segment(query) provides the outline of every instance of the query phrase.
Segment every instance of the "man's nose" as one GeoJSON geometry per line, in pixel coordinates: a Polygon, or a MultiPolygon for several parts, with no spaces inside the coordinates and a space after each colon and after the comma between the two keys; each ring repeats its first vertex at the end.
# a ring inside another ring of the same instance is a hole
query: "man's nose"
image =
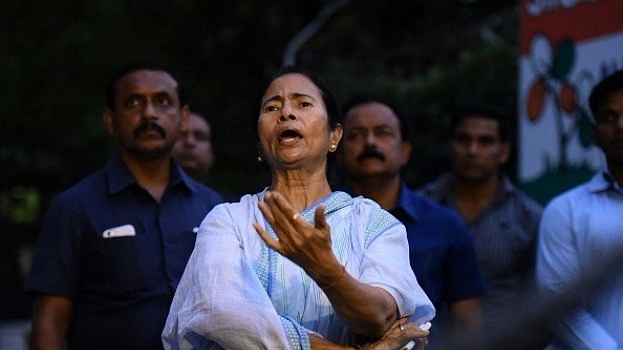
{"type": "Polygon", "coordinates": [[[182,136],[183,143],[188,146],[194,146],[196,143],[196,138],[191,134],[193,133],[184,133],[182,136]]]}
{"type": "Polygon", "coordinates": [[[479,151],[480,147],[480,145],[478,141],[476,140],[469,140],[467,144],[467,151],[472,154],[476,153],[479,151]]]}
{"type": "Polygon", "coordinates": [[[149,119],[156,119],[157,117],[156,109],[154,105],[155,104],[148,100],[143,109],[143,117],[149,119]]]}
{"type": "Polygon", "coordinates": [[[376,137],[374,133],[374,132],[367,131],[365,135],[365,143],[368,145],[374,145],[376,142],[376,137]]]}

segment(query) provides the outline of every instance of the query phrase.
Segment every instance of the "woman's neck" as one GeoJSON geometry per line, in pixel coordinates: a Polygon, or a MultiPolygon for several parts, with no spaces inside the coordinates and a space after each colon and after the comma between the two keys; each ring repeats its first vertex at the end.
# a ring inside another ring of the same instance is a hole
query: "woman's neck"
{"type": "Polygon", "coordinates": [[[327,179],[324,173],[313,175],[306,174],[301,170],[296,170],[292,171],[286,171],[273,174],[273,180],[269,190],[278,192],[285,196],[298,211],[302,211],[331,193],[331,189],[327,179]]]}

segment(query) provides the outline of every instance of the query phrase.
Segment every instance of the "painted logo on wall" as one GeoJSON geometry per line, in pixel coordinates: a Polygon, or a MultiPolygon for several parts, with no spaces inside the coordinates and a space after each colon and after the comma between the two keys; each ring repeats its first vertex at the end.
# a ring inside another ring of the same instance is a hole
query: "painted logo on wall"
{"type": "Polygon", "coordinates": [[[623,1],[611,0],[521,1],[521,55],[519,65],[518,145],[519,149],[518,177],[525,191],[540,202],[545,203],[554,196],[590,178],[603,164],[601,151],[593,145],[591,138],[591,115],[587,102],[592,87],[602,78],[615,70],[623,68],[623,11],[623,1]]]}

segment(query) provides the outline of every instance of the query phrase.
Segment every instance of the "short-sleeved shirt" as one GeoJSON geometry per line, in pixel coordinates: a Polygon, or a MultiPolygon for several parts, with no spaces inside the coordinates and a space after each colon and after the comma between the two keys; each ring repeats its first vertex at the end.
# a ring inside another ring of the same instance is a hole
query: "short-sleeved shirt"
{"type": "MultiPolygon", "coordinates": [[[[409,244],[410,263],[420,285],[431,300],[438,311],[444,310],[444,306],[450,303],[464,299],[476,297],[484,294],[485,290],[484,281],[479,270],[470,232],[467,226],[457,213],[422,196],[409,189],[406,184],[402,183],[397,207],[389,211],[405,225],[409,244]]],[[[434,322],[440,323],[443,319],[440,311],[434,322]]]]}
{"type": "Polygon", "coordinates": [[[214,206],[222,201],[220,194],[189,178],[175,163],[171,163],[171,174],[169,184],[159,204],[144,188],[140,187],[119,155],[115,154],[106,166],[87,177],[55,198],[45,217],[31,271],[25,283],[25,292],[57,295],[73,300],[72,317],[68,337],[68,349],[162,349],[160,334],[165,322],[173,295],[195,243],[197,228],[204,217],[214,206]]]}
{"type": "MultiPolygon", "coordinates": [[[[483,274],[487,290],[483,305],[483,309],[486,320],[491,322],[509,317],[505,310],[521,301],[526,290],[534,286],[534,272],[538,227],[542,212],[542,207],[514,186],[508,177],[502,176],[502,185],[491,204],[482,211],[474,222],[468,225],[472,234],[475,249],[480,270],[483,274]]],[[[449,174],[443,174],[439,178],[423,187],[419,193],[457,211],[457,207],[450,193],[450,186],[451,178],[449,174]]]]}

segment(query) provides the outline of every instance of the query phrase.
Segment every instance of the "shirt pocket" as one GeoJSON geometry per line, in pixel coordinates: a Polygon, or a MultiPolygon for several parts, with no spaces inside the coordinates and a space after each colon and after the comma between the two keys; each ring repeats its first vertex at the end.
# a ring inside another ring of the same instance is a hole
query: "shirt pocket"
{"type": "Polygon", "coordinates": [[[84,280],[87,281],[87,286],[93,286],[97,292],[105,293],[114,296],[123,296],[153,287],[162,276],[162,260],[160,254],[160,242],[156,239],[152,239],[137,227],[136,235],[107,238],[100,237],[94,250],[85,257],[85,272],[84,280]]]}

